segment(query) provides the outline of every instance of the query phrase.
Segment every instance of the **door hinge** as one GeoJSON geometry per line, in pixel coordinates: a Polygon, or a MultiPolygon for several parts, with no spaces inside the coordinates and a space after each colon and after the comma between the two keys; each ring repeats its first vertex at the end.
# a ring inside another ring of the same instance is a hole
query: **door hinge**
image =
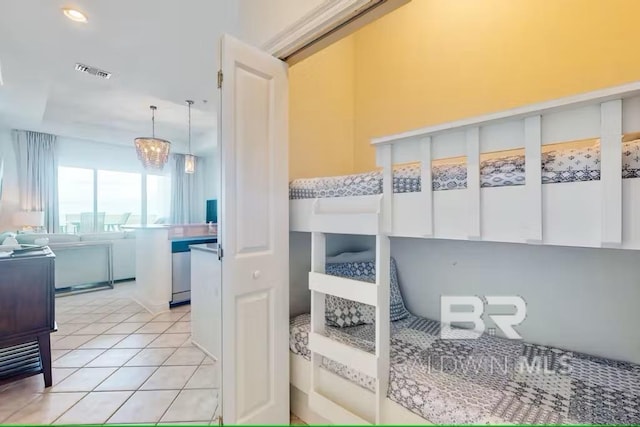
{"type": "Polygon", "coordinates": [[[222,244],[218,244],[217,252],[218,254],[218,259],[221,260],[222,260],[223,256],[223,249],[221,245],[222,244]]]}
{"type": "Polygon", "coordinates": [[[219,90],[222,86],[223,79],[223,75],[222,70],[219,70],[217,76],[217,86],[219,90]]]}

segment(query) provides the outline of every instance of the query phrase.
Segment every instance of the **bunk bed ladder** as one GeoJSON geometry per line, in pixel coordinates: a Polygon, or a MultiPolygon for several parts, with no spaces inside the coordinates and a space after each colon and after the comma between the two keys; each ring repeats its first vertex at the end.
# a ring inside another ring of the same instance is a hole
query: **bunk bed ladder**
{"type": "Polygon", "coordinates": [[[336,424],[378,424],[382,422],[381,409],[387,394],[389,370],[390,323],[389,303],[390,282],[390,239],[379,231],[376,235],[376,283],[373,284],[325,274],[326,236],[321,232],[312,232],[312,262],[309,278],[309,286],[311,293],[311,329],[309,337],[309,347],[311,354],[311,386],[309,394],[309,405],[312,410],[336,424]],[[370,353],[333,340],[325,335],[325,295],[332,295],[375,306],[376,329],[375,334],[375,354],[370,353]],[[375,379],[375,414],[361,415],[326,396],[326,386],[321,390],[319,378],[323,356],[357,370],[375,379]]]}

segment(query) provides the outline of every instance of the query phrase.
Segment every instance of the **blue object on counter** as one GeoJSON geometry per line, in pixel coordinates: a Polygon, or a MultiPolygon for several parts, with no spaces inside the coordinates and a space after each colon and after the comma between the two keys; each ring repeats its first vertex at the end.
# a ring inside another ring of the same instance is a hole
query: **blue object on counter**
{"type": "Polygon", "coordinates": [[[218,222],[217,207],[217,201],[216,199],[206,200],[206,223],[212,223],[216,224],[218,222]]]}

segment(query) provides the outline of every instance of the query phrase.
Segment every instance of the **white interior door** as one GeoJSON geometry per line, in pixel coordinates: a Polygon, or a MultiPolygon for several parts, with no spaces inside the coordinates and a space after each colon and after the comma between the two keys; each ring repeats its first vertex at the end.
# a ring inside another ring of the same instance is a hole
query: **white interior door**
{"type": "Polygon", "coordinates": [[[221,40],[222,69],[221,104],[219,121],[221,158],[221,189],[219,239],[223,251],[222,264],[222,416],[225,424],[289,424],[288,301],[289,297],[288,268],[288,94],[287,65],[266,53],[226,35],[221,40]]]}

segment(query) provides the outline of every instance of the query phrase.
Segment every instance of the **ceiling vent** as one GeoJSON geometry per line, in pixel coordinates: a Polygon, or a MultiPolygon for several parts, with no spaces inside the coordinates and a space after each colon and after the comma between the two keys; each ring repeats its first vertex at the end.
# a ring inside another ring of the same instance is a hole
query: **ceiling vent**
{"type": "Polygon", "coordinates": [[[100,78],[107,79],[111,77],[112,73],[90,66],[79,63],[76,63],[75,70],[84,73],[90,74],[100,78]]]}

